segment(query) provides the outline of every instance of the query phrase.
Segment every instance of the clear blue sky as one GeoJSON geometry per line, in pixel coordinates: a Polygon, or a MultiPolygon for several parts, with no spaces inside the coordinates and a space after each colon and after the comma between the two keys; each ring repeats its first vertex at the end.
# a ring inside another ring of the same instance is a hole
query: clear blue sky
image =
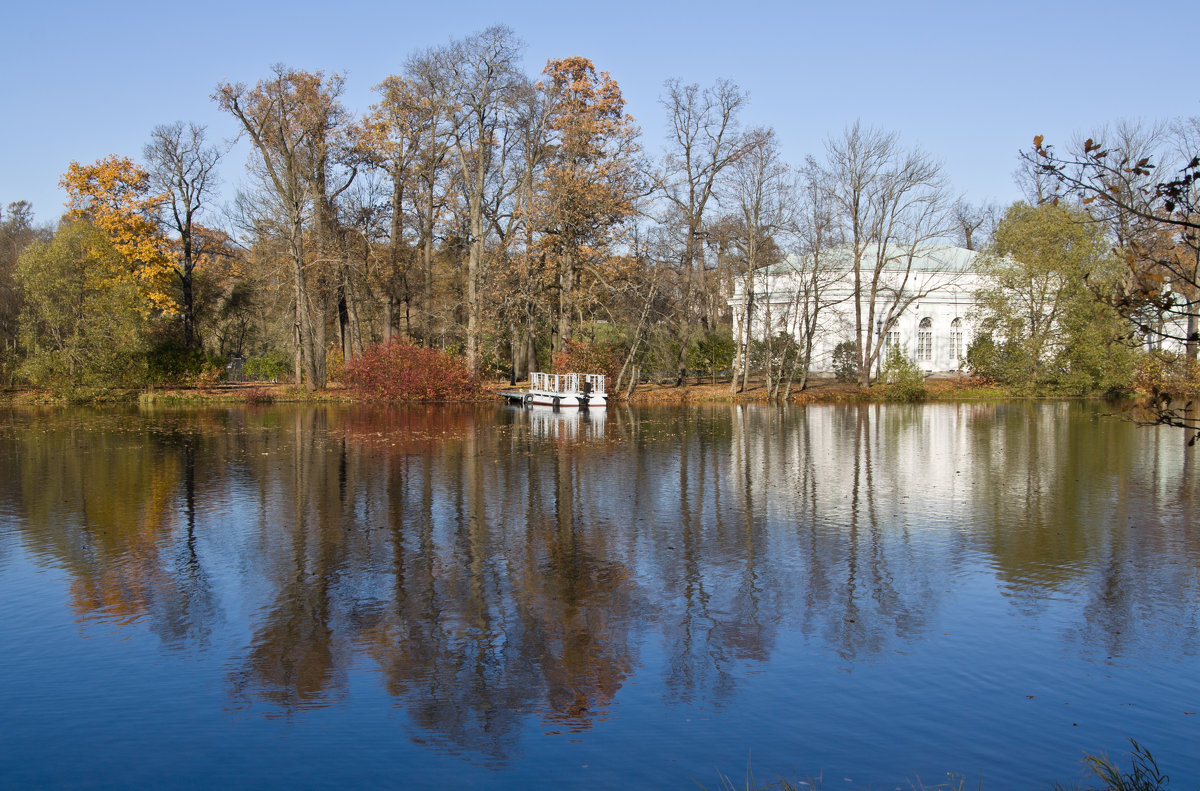
{"type": "MultiPolygon", "coordinates": [[[[348,75],[347,106],[360,113],[373,101],[372,86],[401,68],[409,53],[500,23],[508,24],[526,43],[527,71],[536,75],[548,58],[583,54],[617,79],[654,155],[662,151],[664,123],[658,96],[667,77],[705,84],[726,77],[752,93],[746,122],[774,126],[791,162],[820,151],[826,137],[856,120],[898,132],[906,144],[919,145],[943,162],[953,187],[973,201],[1010,202],[1020,196],[1011,179],[1017,154],[1038,132],[1057,142],[1116,119],[1155,119],[1200,115],[1200,101],[1184,39],[1196,13],[1194,3],[1071,2],[915,3],[654,2],[550,3],[308,2],[12,2],[0,16],[0,62],[4,123],[0,124],[0,206],[18,198],[32,201],[40,222],[54,222],[63,208],[57,181],[71,160],[90,162],[113,152],[138,158],[153,126],[178,120],[206,123],[216,138],[236,133],[232,120],[218,113],[209,97],[219,80],[255,82],[275,63],[348,75]]],[[[242,178],[245,145],[233,151],[223,171],[222,199],[231,200],[242,178]]]]}

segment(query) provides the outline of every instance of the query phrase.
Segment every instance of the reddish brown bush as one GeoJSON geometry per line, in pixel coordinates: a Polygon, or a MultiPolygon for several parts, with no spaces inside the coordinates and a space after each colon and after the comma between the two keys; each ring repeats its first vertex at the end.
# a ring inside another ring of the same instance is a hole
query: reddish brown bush
{"type": "Polygon", "coordinates": [[[481,393],[478,381],[469,375],[464,361],[440,350],[417,346],[405,340],[394,340],[389,343],[377,344],[346,365],[345,380],[348,386],[365,398],[373,400],[414,402],[423,401],[464,401],[479,398],[481,393]]]}
{"type": "Polygon", "coordinates": [[[274,403],[275,398],[272,392],[261,386],[247,388],[243,393],[243,398],[246,404],[251,405],[264,405],[274,403]]]}
{"type": "Polygon", "coordinates": [[[597,373],[604,374],[608,377],[609,387],[613,385],[622,365],[622,355],[621,350],[610,345],[601,343],[588,343],[583,341],[573,340],[568,343],[566,350],[556,353],[553,358],[553,373],[597,373]]]}

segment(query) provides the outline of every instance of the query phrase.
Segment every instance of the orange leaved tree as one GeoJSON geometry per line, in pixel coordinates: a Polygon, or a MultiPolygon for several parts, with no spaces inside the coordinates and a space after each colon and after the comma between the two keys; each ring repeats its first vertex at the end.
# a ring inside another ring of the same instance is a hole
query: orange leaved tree
{"type": "Polygon", "coordinates": [[[597,73],[591,60],[579,56],[549,61],[543,73],[546,79],[538,84],[549,105],[549,128],[553,153],[545,170],[538,215],[543,249],[558,262],[557,351],[565,348],[571,339],[581,269],[609,261],[620,230],[633,212],[633,203],[641,188],[637,163],[639,130],[631,116],[624,114],[624,99],[616,81],[606,72],[597,73]]]}
{"type": "Polygon", "coordinates": [[[171,277],[173,269],[166,242],[153,218],[162,198],[150,192],[150,175],[127,157],[111,155],[87,166],[73,161],[59,183],[68,193],[68,217],[73,220],[86,220],[104,235],[119,255],[119,259],[101,258],[97,260],[119,261],[105,276],[114,280],[134,283],[152,307],[164,312],[173,312],[178,308],[171,294],[171,277]]]}

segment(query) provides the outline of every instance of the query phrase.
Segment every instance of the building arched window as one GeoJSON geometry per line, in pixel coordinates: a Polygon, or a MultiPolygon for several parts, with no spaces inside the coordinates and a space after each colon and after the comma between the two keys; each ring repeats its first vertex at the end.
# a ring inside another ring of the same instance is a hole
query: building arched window
{"type": "Polygon", "coordinates": [[[916,358],[918,362],[928,362],[932,360],[932,318],[926,317],[920,320],[917,336],[917,353],[916,358]]]}
{"type": "Polygon", "coordinates": [[[950,359],[954,361],[961,361],[963,359],[963,352],[962,343],[963,339],[961,318],[956,318],[952,320],[950,327],[950,359]]]}

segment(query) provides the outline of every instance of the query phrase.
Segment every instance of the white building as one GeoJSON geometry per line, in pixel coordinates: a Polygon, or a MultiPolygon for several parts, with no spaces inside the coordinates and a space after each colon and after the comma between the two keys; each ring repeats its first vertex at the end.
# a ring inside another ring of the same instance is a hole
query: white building
{"type": "MultiPolygon", "coordinates": [[[[876,290],[874,326],[863,328],[874,336],[873,348],[881,334],[888,346],[896,344],[927,373],[960,371],[974,333],[969,320],[975,306],[974,292],[983,285],[978,252],[959,247],[925,245],[910,251],[899,246],[889,249],[876,290]]],[[[781,263],[755,271],[750,283],[752,338],[763,339],[768,325],[801,339],[804,319],[813,308],[813,256],[790,257],[781,263]]],[[[826,249],[816,259],[821,304],[810,372],[816,375],[833,374],[832,353],[839,343],[855,340],[854,274],[850,247],[826,249]]],[[[870,284],[879,250],[873,246],[865,250],[860,268],[864,292],[861,298],[863,322],[867,323],[870,284]]],[[[739,280],[729,304],[732,310],[734,338],[739,338],[746,315],[747,283],[739,280]]]]}

